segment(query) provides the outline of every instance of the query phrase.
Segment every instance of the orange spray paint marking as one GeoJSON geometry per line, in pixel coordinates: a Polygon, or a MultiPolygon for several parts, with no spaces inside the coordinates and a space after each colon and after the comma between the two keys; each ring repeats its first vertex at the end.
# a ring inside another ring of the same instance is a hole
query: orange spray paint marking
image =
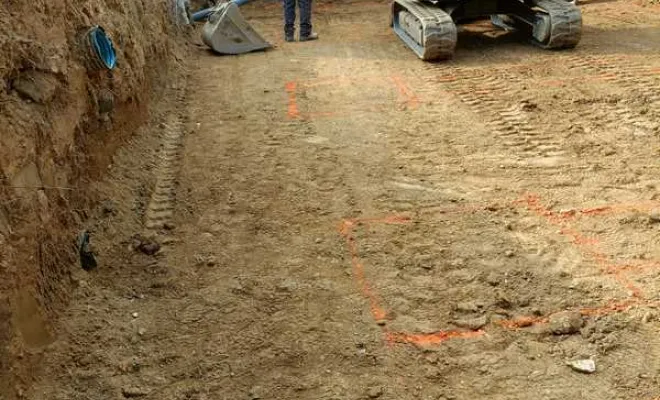
{"type": "Polygon", "coordinates": [[[442,331],[430,334],[411,334],[399,332],[390,332],[386,333],[386,341],[391,344],[398,343],[402,343],[422,345],[428,345],[439,344],[451,339],[460,338],[468,339],[471,338],[476,338],[485,335],[485,331],[481,330],[475,331],[459,331],[454,330],[450,331],[442,331]]]}
{"type": "Polygon", "coordinates": [[[387,311],[380,306],[379,300],[365,276],[364,266],[360,260],[359,254],[355,238],[353,236],[353,228],[362,223],[367,224],[371,222],[390,223],[396,224],[407,223],[411,220],[407,217],[399,216],[392,216],[379,219],[362,219],[344,220],[340,226],[340,232],[346,240],[351,256],[354,276],[363,294],[369,300],[371,314],[375,321],[385,320],[387,316],[387,311]]]}
{"type": "Polygon", "coordinates": [[[297,104],[296,93],[297,87],[297,83],[293,81],[286,83],[285,88],[289,96],[288,101],[288,114],[287,112],[288,117],[292,119],[296,119],[300,117],[300,115],[297,104]]]}
{"type": "MultiPolygon", "coordinates": [[[[387,311],[381,307],[378,297],[373,290],[365,275],[364,266],[360,260],[357,247],[356,241],[353,235],[353,230],[356,226],[363,225],[368,225],[374,223],[395,224],[406,224],[412,222],[409,217],[396,215],[383,218],[372,218],[344,220],[340,225],[339,230],[341,235],[345,237],[351,256],[354,276],[364,296],[368,299],[370,307],[370,311],[375,321],[381,321],[387,319],[387,311]]],[[[385,340],[388,345],[392,345],[398,343],[402,343],[423,345],[428,344],[437,344],[453,338],[472,338],[481,336],[486,332],[482,331],[460,331],[456,330],[448,331],[442,331],[429,334],[411,334],[403,332],[390,332],[386,326],[382,328],[385,335],[385,340]]]]}
{"type": "Polygon", "coordinates": [[[407,105],[411,108],[417,108],[419,101],[417,97],[407,86],[404,82],[403,78],[396,76],[392,76],[391,79],[396,86],[401,96],[403,96],[406,100],[407,105]]]}
{"type": "MultiPolygon", "coordinates": [[[[601,316],[626,311],[635,306],[660,307],[660,301],[650,301],[645,299],[642,290],[627,278],[626,273],[644,268],[660,268],[660,262],[650,262],[639,265],[629,264],[618,265],[613,263],[608,256],[592,248],[599,243],[598,239],[586,237],[566,224],[582,215],[587,216],[642,209],[658,206],[658,202],[651,202],[614,205],[563,212],[554,212],[544,207],[538,195],[531,194],[523,198],[507,204],[515,206],[526,206],[529,210],[546,219],[550,224],[560,226],[562,234],[571,238],[573,243],[577,247],[587,256],[593,259],[603,274],[610,275],[631,292],[631,298],[624,300],[613,300],[601,307],[581,308],[576,310],[585,316],[601,316]]],[[[380,306],[379,299],[365,276],[365,269],[359,257],[356,241],[353,235],[354,228],[362,225],[367,226],[378,223],[387,224],[407,224],[413,221],[407,216],[396,215],[382,218],[368,218],[348,219],[341,222],[338,230],[346,240],[350,251],[355,278],[364,296],[368,299],[371,314],[375,321],[386,320],[388,312],[380,306]]],[[[485,335],[485,330],[471,331],[449,330],[426,334],[419,334],[403,332],[393,332],[383,325],[382,330],[385,336],[386,345],[405,344],[431,345],[458,338],[470,339],[485,335]]],[[[526,316],[491,323],[504,329],[515,330],[535,325],[548,323],[550,314],[543,316],[526,316]]],[[[464,206],[433,210],[440,214],[451,214],[481,211],[492,211],[502,208],[496,205],[492,206],[464,206]]]]}
{"type": "Polygon", "coordinates": [[[634,297],[643,298],[643,291],[637,286],[621,271],[617,271],[617,265],[613,263],[606,255],[591,248],[599,244],[598,238],[588,238],[576,231],[570,228],[565,226],[565,222],[575,217],[573,213],[555,213],[544,207],[541,203],[539,195],[530,194],[524,200],[528,209],[543,217],[550,223],[561,227],[560,233],[571,238],[573,242],[583,253],[593,259],[604,274],[610,275],[621,285],[630,291],[634,297]]]}

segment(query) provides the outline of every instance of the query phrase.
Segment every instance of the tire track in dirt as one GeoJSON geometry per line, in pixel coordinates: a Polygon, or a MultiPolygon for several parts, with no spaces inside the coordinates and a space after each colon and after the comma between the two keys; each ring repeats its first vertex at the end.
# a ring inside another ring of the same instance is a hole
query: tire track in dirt
{"type": "MultiPolygon", "coordinates": [[[[623,58],[613,59],[584,54],[565,57],[569,69],[580,69],[590,73],[601,74],[604,80],[613,83],[626,90],[639,95],[647,104],[656,108],[660,107],[660,84],[653,76],[654,72],[651,68],[635,64],[623,58]]],[[[603,122],[609,126],[617,126],[622,123],[642,130],[649,134],[657,131],[660,125],[656,122],[623,104],[617,104],[613,112],[603,112],[591,117],[603,122]]]]}
{"type": "Polygon", "coordinates": [[[443,76],[430,78],[430,83],[441,83],[447,85],[449,90],[478,115],[486,120],[487,124],[500,139],[499,143],[509,149],[516,149],[517,154],[527,158],[534,158],[542,156],[555,156],[565,154],[561,142],[553,135],[534,126],[530,121],[525,111],[530,105],[523,101],[514,104],[508,99],[525,98],[514,86],[520,86],[521,79],[515,74],[505,74],[499,71],[495,73],[491,70],[471,69],[454,69],[443,76]]]}
{"type": "MultiPolygon", "coordinates": [[[[183,146],[184,129],[180,115],[171,115],[166,123],[163,124],[164,130],[160,161],[156,177],[157,181],[146,212],[145,223],[146,233],[150,235],[158,234],[162,230],[167,228],[172,221],[175,204],[175,197],[177,185],[177,178],[181,162],[181,154],[183,146]]],[[[184,95],[179,95],[179,103],[184,103],[184,95]]]]}

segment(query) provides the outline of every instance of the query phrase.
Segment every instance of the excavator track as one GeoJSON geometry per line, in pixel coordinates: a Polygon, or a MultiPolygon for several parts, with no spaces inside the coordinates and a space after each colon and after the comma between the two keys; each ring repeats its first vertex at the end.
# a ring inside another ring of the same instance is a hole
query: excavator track
{"type": "Polygon", "coordinates": [[[423,60],[428,61],[448,59],[453,56],[457,40],[457,29],[451,16],[438,7],[427,5],[415,0],[395,0],[392,5],[392,23],[395,33],[423,60]]]}
{"type": "Polygon", "coordinates": [[[569,2],[561,0],[532,0],[534,7],[542,10],[538,23],[533,27],[532,41],[538,46],[547,49],[559,49],[574,48],[579,42],[581,38],[582,26],[582,18],[580,10],[577,6],[569,2]]]}

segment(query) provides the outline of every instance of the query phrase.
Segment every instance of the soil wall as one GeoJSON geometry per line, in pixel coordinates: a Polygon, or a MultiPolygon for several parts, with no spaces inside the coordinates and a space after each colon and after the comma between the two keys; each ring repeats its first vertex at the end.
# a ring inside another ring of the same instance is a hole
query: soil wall
{"type": "Polygon", "coordinates": [[[54,339],[53,324],[72,284],[70,274],[73,268],[80,268],[75,249],[76,236],[97,203],[93,185],[110,166],[113,153],[147,118],[151,99],[158,95],[159,90],[175,83],[184,51],[182,29],[172,22],[169,2],[154,0],[67,0],[35,1],[3,0],[0,4],[0,399],[10,399],[18,395],[39,361],[41,349],[54,339]],[[90,68],[88,52],[79,39],[93,25],[101,25],[113,40],[118,56],[117,67],[111,71],[90,68]]]}

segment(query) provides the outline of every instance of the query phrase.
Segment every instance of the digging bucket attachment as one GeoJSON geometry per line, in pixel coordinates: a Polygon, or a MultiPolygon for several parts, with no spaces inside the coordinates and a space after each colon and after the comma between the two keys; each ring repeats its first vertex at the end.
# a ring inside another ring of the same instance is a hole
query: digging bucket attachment
{"type": "Polygon", "coordinates": [[[238,5],[234,2],[228,2],[219,5],[213,9],[208,21],[203,27],[202,36],[204,43],[217,53],[233,55],[246,53],[254,51],[262,50],[273,47],[264,39],[251,27],[240,13],[238,5]]]}

